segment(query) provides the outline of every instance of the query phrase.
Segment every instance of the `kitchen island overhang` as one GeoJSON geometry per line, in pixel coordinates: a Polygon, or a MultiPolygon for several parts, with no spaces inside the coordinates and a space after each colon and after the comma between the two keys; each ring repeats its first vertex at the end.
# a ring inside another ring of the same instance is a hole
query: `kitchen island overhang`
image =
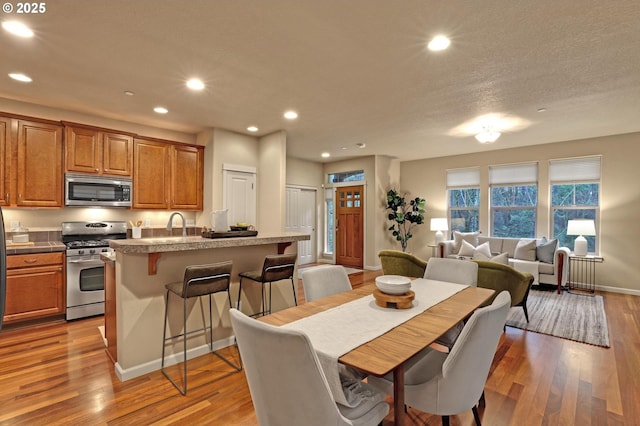
{"type": "MultiPolygon", "coordinates": [[[[261,268],[265,255],[297,252],[297,242],[311,239],[308,234],[282,233],[252,237],[210,239],[195,237],[178,237],[131,239],[110,242],[115,251],[115,258],[105,260],[113,268],[110,281],[105,277],[105,292],[111,295],[105,308],[105,334],[107,338],[107,351],[113,359],[117,376],[124,381],[160,369],[166,282],[182,281],[185,266],[219,262],[229,260],[233,261],[231,292],[232,306],[236,307],[238,290],[238,273],[261,268]]],[[[226,293],[214,295],[213,313],[214,323],[214,350],[233,344],[233,335],[228,313],[229,305],[226,293]]],[[[262,286],[256,283],[243,283],[241,309],[246,313],[251,313],[260,309],[262,286]]],[[[273,307],[274,311],[294,305],[290,282],[283,281],[273,284],[273,307]]],[[[208,318],[208,304],[194,300],[189,301],[188,328],[198,328],[202,326],[202,318],[208,318]]],[[[194,334],[188,338],[188,359],[209,352],[207,335],[194,334]]],[[[181,340],[174,347],[167,346],[168,365],[181,361],[181,340]]],[[[179,308],[170,311],[169,324],[172,332],[182,327],[182,319],[179,308]]]]}

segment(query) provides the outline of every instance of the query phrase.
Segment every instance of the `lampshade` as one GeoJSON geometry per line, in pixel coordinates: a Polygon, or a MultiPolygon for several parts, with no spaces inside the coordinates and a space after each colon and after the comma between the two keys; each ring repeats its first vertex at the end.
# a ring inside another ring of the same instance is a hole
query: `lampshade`
{"type": "Polygon", "coordinates": [[[432,218],[430,222],[430,230],[433,231],[443,231],[448,230],[448,227],[447,218],[432,218]]]}
{"type": "Polygon", "coordinates": [[[589,219],[578,219],[574,220],[568,220],[567,235],[595,236],[596,234],[595,225],[593,220],[589,219]]]}

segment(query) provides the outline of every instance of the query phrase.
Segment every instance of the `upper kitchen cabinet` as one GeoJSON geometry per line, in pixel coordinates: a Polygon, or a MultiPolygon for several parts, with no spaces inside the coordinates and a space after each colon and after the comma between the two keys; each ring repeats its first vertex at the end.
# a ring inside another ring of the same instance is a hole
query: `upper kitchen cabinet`
{"type": "Polygon", "coordinates": [[[203,147],[181,144],[176,144],[157,140],[135,139],[134,144],[133,208],[144,209],[166,209],[203,210],[203,162],[204,156],[203,147]]]}
{"type": "Polygon", "coordinates": [[[63,126],[52,123],[18,120],[17,155],[17,198],[14,205],[28,207],[63,207],[63,186],[62,171],[63,151],[62,140],[63,126]]]}
{"type": "Polygon", "coordinates": [[[11,118],[0,117],[0,205],[3,206],[9,205],[10,201],[9,196],[10,169],[11,159],[11,118]]]}
{"type": "Polygon", "coordinates": [[[132,177],[133,153],[133,136],[89,127],[65,124],[65,171],[104,175],[125,176],[132,177]]]}

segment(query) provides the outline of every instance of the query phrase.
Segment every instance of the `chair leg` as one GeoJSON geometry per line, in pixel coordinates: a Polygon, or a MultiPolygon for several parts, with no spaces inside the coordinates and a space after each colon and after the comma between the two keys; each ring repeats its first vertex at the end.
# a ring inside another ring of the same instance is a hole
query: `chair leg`
{"type": "Polygon", "coordinates": [[[242,286],[242,277],[240,277],[239,284],[238,293],[238,297],[237,302],[236,309],[240,311],[241,290],[242,286]]]}
{"type": "Polygon", "coordinates": [[[473,405],[472,410],[476,424],[476,426],[481,426],[481,421],[479,415],[478,410],[476,406],[474,406],[473,405]]]}
{"type": "Polygon", "coordinates": [[[297,300],[295,288],[295,285],[294,280],[292,275],[291,279],[292,287],[293,294],[295,307],[296,305],[297,307],[297,300]]]}
{"type": "MultiPolygon", "coordinates": [[[[234,344],[238,353],[238,357],[239,361],[238,366],[217,351],[213,349],[213,322],[212,307],[211,300],[212,296],[210,293],[209,298],[210,306],[209,304],[210,314],[210,330],[211,340],[210,351],[219,358],[232,367],[237,371],[242,371],[242,362],[239,351],[237,347],[237,342],[234,335],[234,344]]],[[[231,306],[231,298],[229,289],[227,289],[227,293],[230,306],[231,306]]]]}
{"type": "Polygon", "coordinates": [[[527,323],[529,323],[529,321],[528,312],[527,307],[525,302],[522,306],[527,323]]]}
{"type": "Polygon", "coordinates": [[[270,314],[272,313],[271,308],[272,310],[272,282],[269,282],[269,305],[268,314],[270,314]]]}
{"type": "Polygon", "coordinates": [[[442,425],[445,426],[449,426],[449,416],[442,416],[442,425]]]}
{"type": "MultiPolygon", "coordinates": [[[[184,329],[183,340],[184,368],[183,366],[184,382],[184,386],[182,389],[174,379],[170,377],[164,367],[165,363],[165,347],[167,338],[166,337],[166,331],[168,319],[169,291],[167,291],[165,303],[165,318],[163,334],[163,345],[162,352],[161,371],[164,375],[182,395],[186,395],[187,391],[187,363],[186,320],[186,299],[183,299],[183,325],[184,329]]],[[[167,339],[171,339],[179,336],[174,336],[167,339]]]]}
{"type": "Polygon", "coordinates": [[[485,394],[484,389],[483,391],[480,398],[478,405],[484,406],[486,405],[485,394]]]}

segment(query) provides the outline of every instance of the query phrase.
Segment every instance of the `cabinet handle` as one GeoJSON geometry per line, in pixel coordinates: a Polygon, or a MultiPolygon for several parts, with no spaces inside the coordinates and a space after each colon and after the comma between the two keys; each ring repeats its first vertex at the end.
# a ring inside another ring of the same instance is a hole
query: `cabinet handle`
{"type": "Polygon", "coordinates": [[[95,172],[99,172],[99,168],[97,168],[96,167],[95,172]]]}
{"type": "Polygon", "coordinates": [[[30,258],[32,259],[24,259],[24,262],[27,263],[32,264],[37,262],[39,260],[35,258],[30,258]]]}
{"type": "Polygon", "coordinates": [[[107,172],[110,170],[106,168],[105,167],[104,171],[107,172]]]}

